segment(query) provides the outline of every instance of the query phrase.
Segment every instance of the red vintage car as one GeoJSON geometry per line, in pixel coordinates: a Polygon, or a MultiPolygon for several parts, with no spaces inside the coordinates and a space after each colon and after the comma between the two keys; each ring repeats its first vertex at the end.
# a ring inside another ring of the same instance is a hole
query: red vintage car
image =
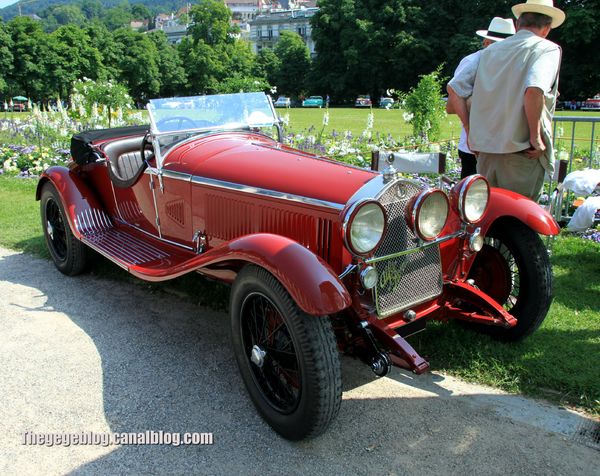
{"type": "Polygon", "coordinates": [[[403,179],[390,167],[382,173],[353,167],[296,150],[281,143],[279,122],[270,99],[262,93],[151,100],[149,106],[150,126],[84,132],[73,137],[70,167],[51,167],[42,175],[37,190],[43,230],[51,256],[60,272],[71,276],[83,272],[91,248],[141,279],[158,282],[194,272],[231,284],[230,307],[232,342],[242,378],[256,407],[268,423],[284,437],[294,440],[322,434],[339,411],[342,390],[339,351],[359,357],[380,377],[396,365],[422,374],[430,365],[408,344],[407,337],[424,329],[426,321],[454,319],[508,342],[530,335],[545,318],[552,296],[552,275],[547,251],[539,236],[558,233],[556,221],[533,201],[508,191],[491,188],[482,176],[471,176],[443,190],[426,187],[421,181],[403,179]]]}

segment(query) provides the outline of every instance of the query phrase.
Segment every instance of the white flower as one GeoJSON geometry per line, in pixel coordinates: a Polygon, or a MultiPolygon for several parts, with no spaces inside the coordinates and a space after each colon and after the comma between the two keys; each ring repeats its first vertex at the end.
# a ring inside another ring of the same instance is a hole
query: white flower
{"type": "Polygon", "coordinates": [[[271,94],[276,94],[277,92],[277,88],[278,87],[274,86],[270,89],[271,94]]]}
{"type": "Polygon", "coordinates": [[[289,112],[282,117],[281,118],[282,121],[286,127],[289,126],[290,119],[289,114],[289,112]]]}
{"type": "Polygon", "coordinates": [[[373,128],[374,124],[374,115],[372,111],[368,114],[367,119],[366,129],[368,130],[373,128]]]}
{"type": "Polygon", "coordinates": [[[408,112],[404,112],[403,114],[403,118],[405,122],[409,122],[414,118],[414,114],[408,112]]]}

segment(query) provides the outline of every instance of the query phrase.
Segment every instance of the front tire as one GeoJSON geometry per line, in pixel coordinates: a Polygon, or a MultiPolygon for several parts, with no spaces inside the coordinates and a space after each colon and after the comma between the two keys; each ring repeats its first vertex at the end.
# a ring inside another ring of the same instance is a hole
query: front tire
{"type": "Polygon", "coordinates": [[[295,440],[318,436],[326,430],[338,413],[341,402],[341,371],[337,347],[330,321],[327,317],[310,316],[301,311],[280,283],[264,269],[249,264],[240,272],[233,286],[230,301],[230,308],[233,345],[240,372],[252,400],[258,411],[271,427],[285,438],[295,440]]]}
{"type": "Polygon", "coordinates": [[[42,227],[48,250],[55,265],[59,271],[68,276],[74,276],[81,273],[85,269],[87,262],[87,247],[74,236],[69,225],[60,197],[55,187],[51,182],[47,182],[43,186],[41,194],[40,207],[42,227]]]}
{"type": "Polygon", "coordinates": [[[541,324],[546,316],[552,301],[552,269],[547,251],[538,234],[527,226],[520,222],[507,222],[493,227],[488,234],[483,249],[478,253],[469,275],[480,289],[490,295],[518,320],[517,325],[510,329],[488,326],[475,326],[476,330],[481,330],[502,340],[511,341],[521,340],[534,332],[541,324]]]}

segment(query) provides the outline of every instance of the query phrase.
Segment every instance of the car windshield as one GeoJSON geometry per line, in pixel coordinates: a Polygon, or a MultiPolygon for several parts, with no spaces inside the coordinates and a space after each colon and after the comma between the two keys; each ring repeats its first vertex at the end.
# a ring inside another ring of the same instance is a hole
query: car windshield
{"type": "Polygon", "coordinates": [[[224,130],[243,128],[254,128],[271,127],[277,123],[277,117],[268,98],[263,92],[249,93],[225,94],[206,96],[180,97],[150,100],[148,106],[152,132],[156,135],[161,135],[185,132],[224,130]]]}
{"type": "Polygon", "coordinates": [[[307,99],[311,100],[322,100],[322,97],[320,96],[312,96],[307,99]]]}
{"type": "Polygon", "coordinates": [[[176,144],[203,133],[241,129],[251,130],[270,128],[270,134],[278,120],[269,97],[261,92],[200,96],[151,99],[147,107],[149,115],[155,153],[159,166],[169,152],[176,144]]]}

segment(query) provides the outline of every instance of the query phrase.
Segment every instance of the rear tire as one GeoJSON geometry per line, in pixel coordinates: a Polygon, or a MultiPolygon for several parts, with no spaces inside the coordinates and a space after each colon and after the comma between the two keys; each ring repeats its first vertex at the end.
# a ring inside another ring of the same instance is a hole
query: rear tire
{"type": "Polygon", "coordinates": [[[521,340],[534,332],[541,324],[546,316],[552,301],[552,270],[548,254],[543,242],[535,231],[520,222],[509,222],[493,227],[488,234],[483,249],[478,253],[469,275],[480,289],[491,296],[519,321],[515,327],[508,329],[492,326],[484,326],[478,325],[468,326],[492,335],[502,340],[511,341],[521,340]]]}
{"type": "Polygon", "coordinates": [[[264,269],[249,264],[240,272],[233,286],[230,303],[233,346],[241,374],[254,405],[265,420],[273,429],[287,439],[294,440],[318,436],[326,430],[338,413],[341,402],[341,371],[337,347],[330,321],[327,317],[310,316],[301,311],[280,283],[264,269]]]}
{"type": "Polygon", "coordinates": [[[47,182],[43,185],[41,194],[40,207],[42,227],[46,243],[53,262],[59,271],[68,276],[74,276],[81,273],[85,269],[87,262],[87,256],[88,248],[75,237],[72,232],[63,206],[59,195],[54,185],[50,182],[47,182]]]}

